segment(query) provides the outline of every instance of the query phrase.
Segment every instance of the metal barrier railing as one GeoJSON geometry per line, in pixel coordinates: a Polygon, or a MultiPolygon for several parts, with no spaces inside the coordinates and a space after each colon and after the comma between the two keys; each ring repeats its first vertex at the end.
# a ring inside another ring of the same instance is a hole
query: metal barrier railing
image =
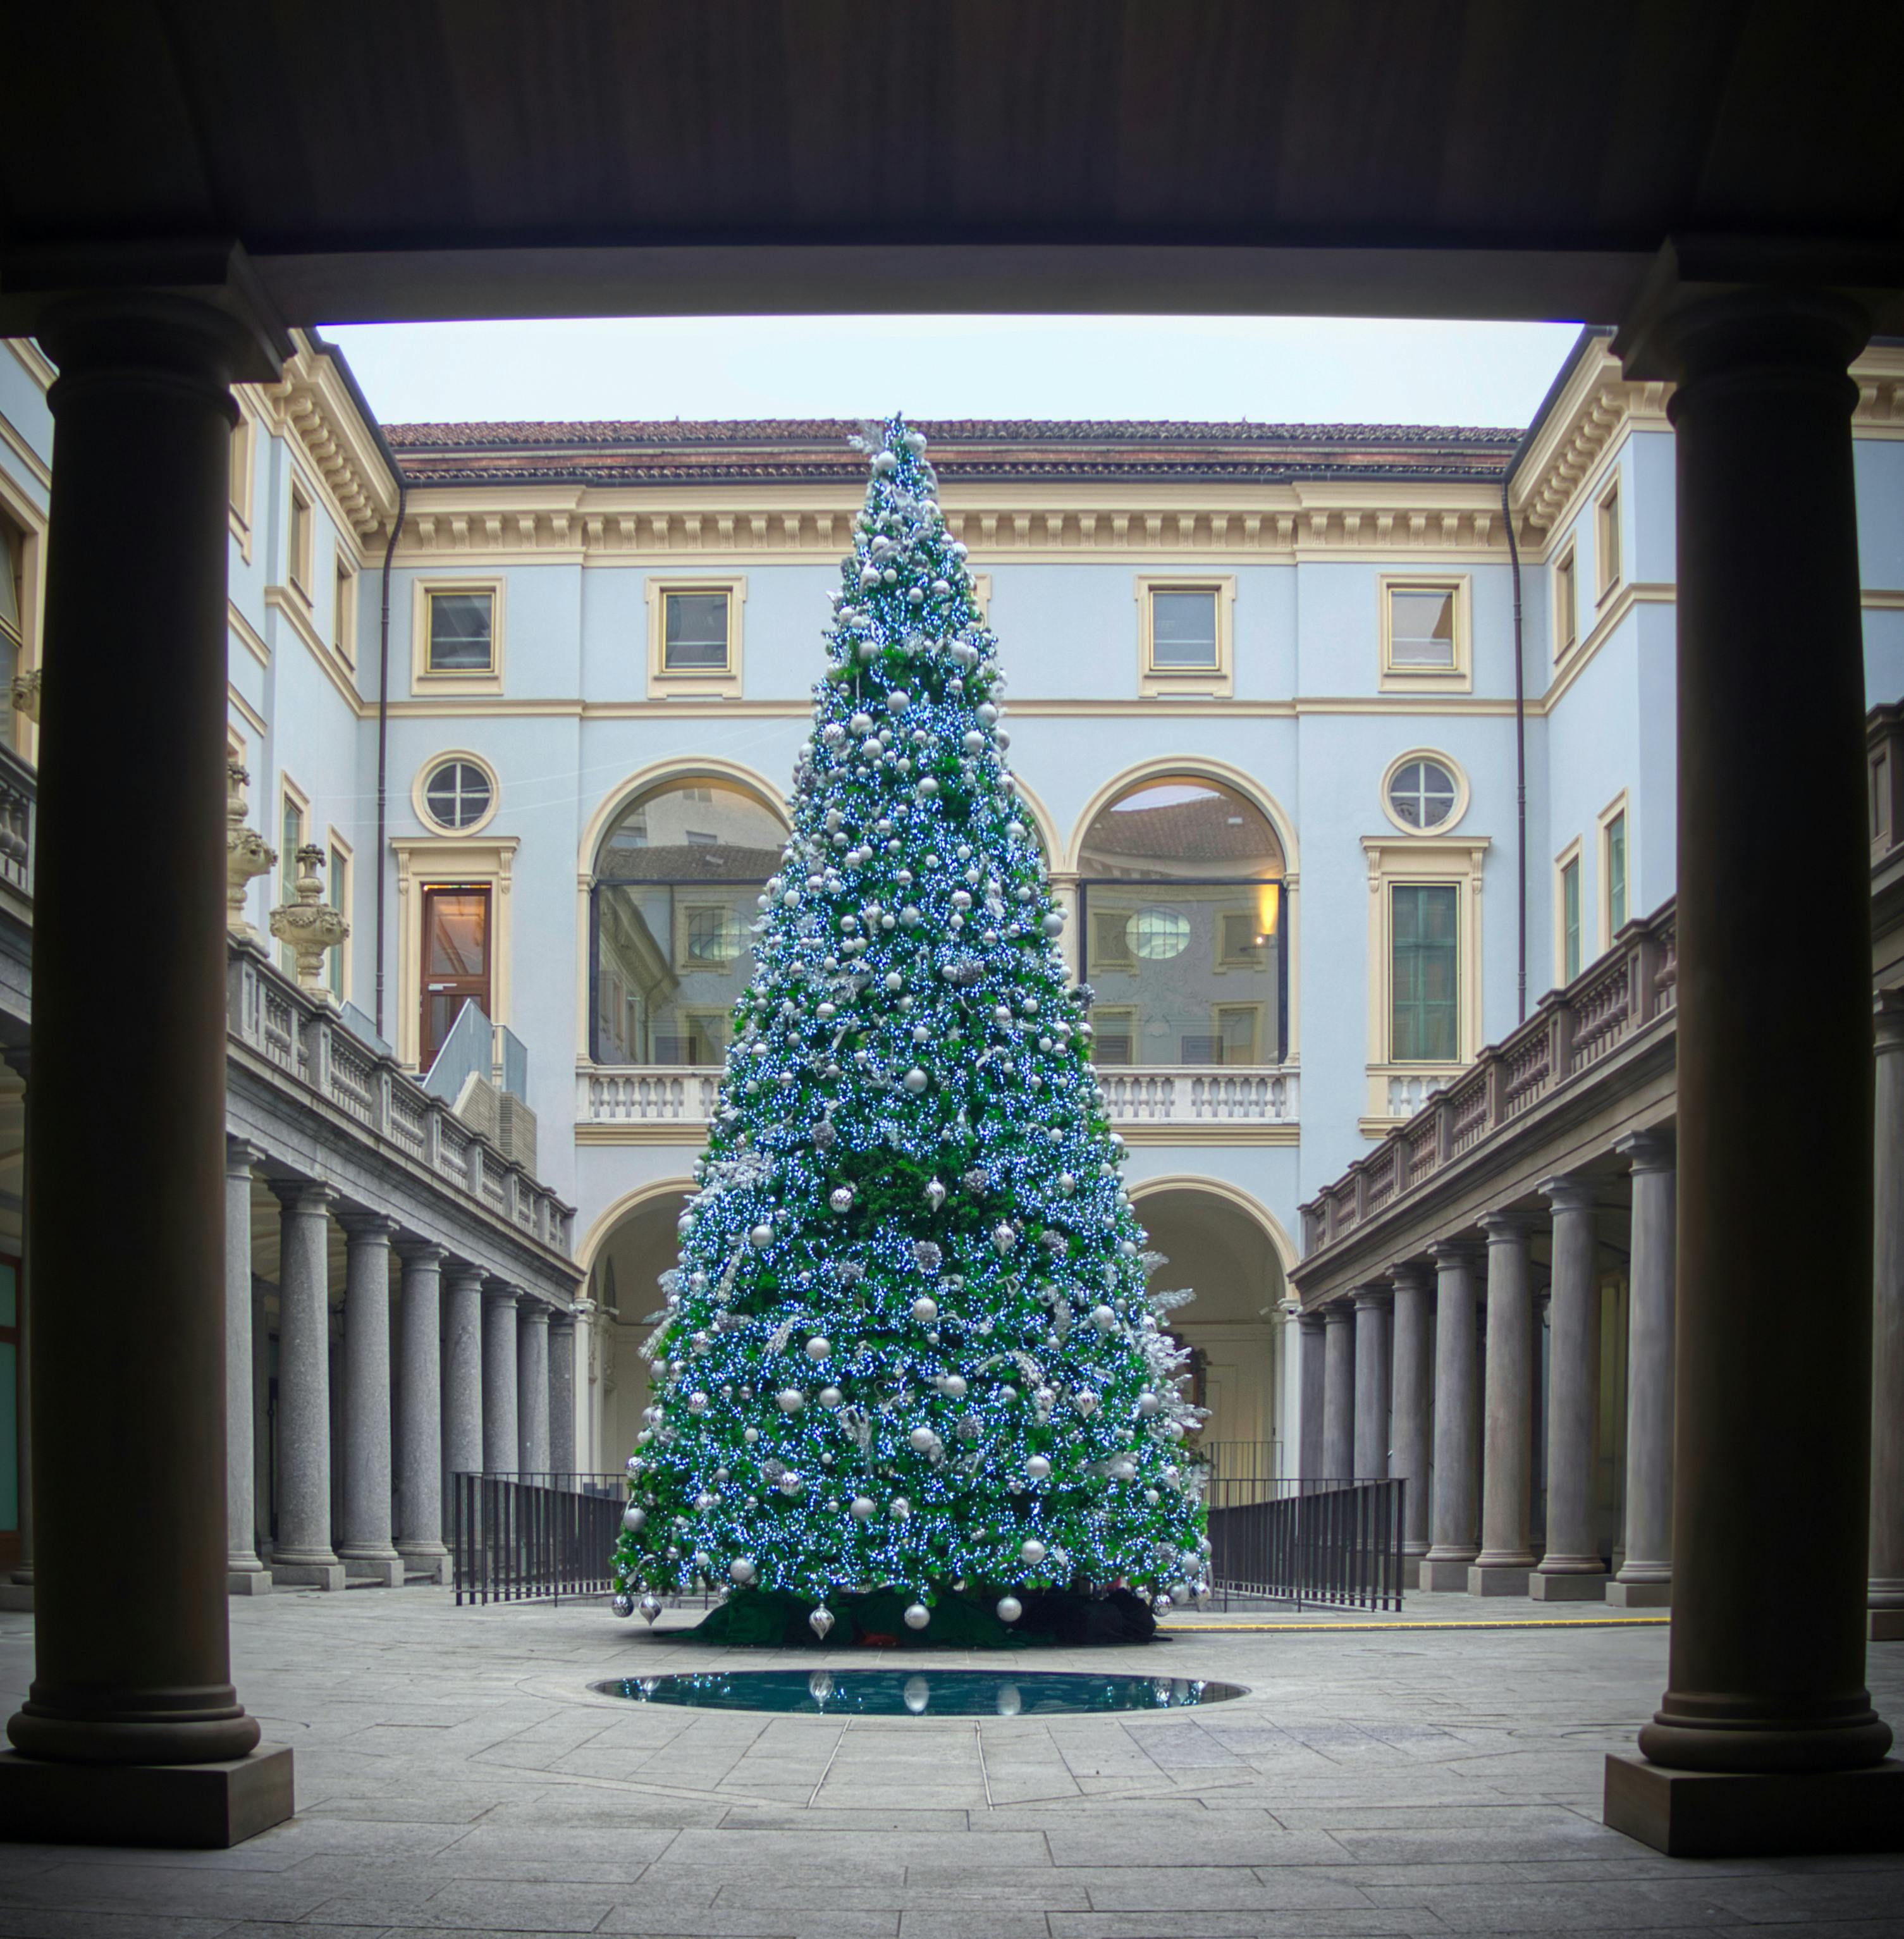
{"type": "Polygon", "coordinates": [[[452,1476],[452,1554],[455,1603],[549,1600],[604,1594],[610,1590],[611,1563],[626,1502],[626,1477],[616,1474],[492,1474],[460,1471],[452,1476]]]}
{"type": "Polygon", "coordinates": [[[1212,1587],[1223,1601],[1236,1597],[1340,1607],[1400,1610],[1402,1606],[1404,1480],[1398,1478],[1363,1481],[1225,1476],[1212,1475],[1206,1497],[1212,1587]]]}

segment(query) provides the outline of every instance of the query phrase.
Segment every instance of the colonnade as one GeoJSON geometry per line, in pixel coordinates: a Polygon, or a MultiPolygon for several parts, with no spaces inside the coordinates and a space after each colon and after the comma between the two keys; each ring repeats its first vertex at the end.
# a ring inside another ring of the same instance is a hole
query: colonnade
{"type": "Polygon", "coordinates": [[[1303,1333],[1321,1344],[1319,1473],[1333,1478],[1405,1478],[1404,1552],[1413,1581],[1422,1590],[1658,1606],[1671,1599],[1675,1161],[1671,1133],[1650,1130],[1620,1142],[1631,1184],[1624,1556],[1611,1578],[1601,1546],[1595,1484],[1601,1349],[1598,1203],[1609,1180],[1581,1173],[1550,1178],[1538,1188],[1542,1204],[1509,1206],[1480,1217],[1475,1231],[1452,1236],[1301,1317],[1303,1333]],[[1531,1539],[1537,1465],[1546,1475],[1545,1551],[1537,1559],[1531,1539]],[[1544,1228],[1550,1239],[1549,1285],[1536,1288],[1531,1247],[1544,1228]],[[1543,1306],[1547,1332],[1546,1406],[1538,1407],[1543,1306]],[[1537,1464],[1535,1439],[1544,1412],[1544,1464],[1537,1464]]]}
{"type": "Polygon", "coordinates": [[[333,1188],[309,1179],[272,1176],[266,1180],[281,1208],[275,1495],[278,1529],[267,1566],[260,1555],[256,1352],[261,1313],[251,1256],[253,1180],[263,1155],[241,1140],[230,1139],[226,1167],[226,1328],[227,1575],[233,1591],[251,1594],[275,1584],[339,1589],[351,1578],[396,1586],[418,1575],[441,1581],[447,1572],[446,1475],[462,1469],[543,1474],[573,1467],[575,1316],[374,1213],[345,1204],[333,1188]],[[333,1221],[345,1234],[339,1405],[333,1410],[329,1240],[333,1221]],[[392,1359],[392,1254],[400,1274],[392,1359]]]}

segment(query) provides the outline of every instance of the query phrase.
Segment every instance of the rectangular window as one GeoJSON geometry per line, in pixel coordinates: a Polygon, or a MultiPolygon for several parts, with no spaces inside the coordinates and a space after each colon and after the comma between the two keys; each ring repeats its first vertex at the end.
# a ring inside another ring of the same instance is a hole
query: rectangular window
{"type": "Polygon", "coordinates": [[[1560,870],[1562,941],[1560,976],[1562,984],[1570,983],[1580,973],[1581,961],[1580,862],[1577,854],[1560,870]]]}
{"type": "MultiPolygon", "coordinates": [[[[306,813],[303,805],[287,790],[281,799],[279,849],[280,903],[285,906],[295,902],[297,876],[297,851],[306,842],[306,813]]],[[[280,943],[280,966],[295,975],[296,954],[288,943],[280,943]]]]}
{"type": "Polygon", "coordinates": [[[1869,765],[1871,841],[1874,846],[1888,847],[1891,834],[1890,817],[1891,802],[1890,756],[1888,747],[1881,747],[1872,755],[1869,765]]]}
{"type": "Polygon", "coordinates": [[[1220,970],[1261,969],[1264,966],[1267,937],[1263,931],[1261,915],[1256,911],[1223,911],[1219,915],[1218,967],[1220,970]]]}
{"type": "Polygon", "coordinates": [[[1218,1055],[1214,1061],[1227,1064],[1253,1064],[1258,1061],[1261,1013],[1261,1006],[1253,1005],[1218,1006],[1214,1012],[1215,1032],[1218,1055]]]}
{"type": "Polygon", "coordinates": [[[1218,667],[1218,595],[1215,589],[1152,589],[1151,593],[1151,668],[1158,671],[1215,670],[1218,667]]]}
{"type": "Polygon", "coordinates": [[[1093,1061],[1100,1065],[1130,1066],[1135,1063],[1138,1013],[1134,1009],[1094,1007],[1091,1013],[1093,1061]]]}
{"type": "Polygon", "coordinates": [[[1129,934],[1132,916],[1128,910],[1093,912],[1090,932],[1090,969],[1093,973],[1104,969],[1129,969],[1135,963],[1129,934]]]}
{"type": "Polygon", "coordinates": [[[427,1072],[466,1001],[474,1001],[486,1017],[492,1015],[490,938],[490,891],[487,887],[428,886],[422,890],[423,976],[419,1067],[427,1072]]]}
{"type": "Polygon", "coordinates": [[[1555,658],[1561,658],[1573,649],[1578,641],[1577,598],[1574,550],[1570,544],[1556,565],[1553,576],[1555,658]]]}
{"type": "Polygon", "coordinates": [[[722,906],[688,906],[682,912],[680,967],[688,970],[726,969],[742,951],[742,926],[737,911],[722,906]]]}
{"type": "Polygon", "coordinates": [[[331,643],[334,651],[347,665],[355,663],[355,572],[339,548],[336,557],[331,643]]]}
{"type": "Polygon", "coordinates": [[[683,590],[664,593],[664,636],[662,665],[665,672],[723,674],[729,670],[729,598],[726,591],[683,590]]]}
{"type": "Polygon", "coordinates": [[[250,470],[252,431],[251,420],[242,412],[230,434],[228,493],[230,507],[242,521],[248,519],[250,508],[250,470]]]}
{"type": "Polygon", "coordinates": [[[1391,887],[1392,1061],[1452,1064],[1459,1058],[1458,913],[1458,890],[1454,884],[1396,884],[1391,887]]]}
{"type": "Polygon", "coordinates": [[[16,718],[11,698],[12,683],[23,668],[24,650],[24,535],[5,517],[0,517],[0,744],[11,747],[15,744],[16,718]]]}
{"type": "Polygon", "coordinates": [[[1629,918],[1626,860],[1626,818],[1624,811],[1616,814],[1605,826],[1604,865],[1607,888],[1609,943],[1629,918]]]}
{"type": "Polygon", "coordinates": [[[427,595],[428,641],[427,670],[432,673],[488,673],[494,671],[494,595],[488,592],[432,592],[427,595]]]}
{"type": "MultiPolygon", "coordinates": [[[[327,898],[331,908],[348,918],[350,857],[334,843],[330,851],[327,898]]],[[[329,986],[333,996],[341,1002],[348,996],[347,956],[349,945],[348,937],[330,951],[328,970],[329,986]]]]}
{"type": "Polygon", "coordinates": [[[1595,528],[1598,593],[1602,598],[1620,583],[1622,574],[1621,535],[1619,485],[1617,478],[1601,495],[1596,504],[1595,528]]]}
{"type": "Polygon", "coordinates": [[[1398,670],[1452,671],[1455,665],[1455,595],[1453,589],[1390,588],[1391,665],[1398,670]]]}
{"type": "Polygon", "coordinates": [[[311,559],[312,517],[311,504],[301,489],[294,482],[290,489],[287,562],[287,575],[291,583],[309,598],[311,580],[311,559]]]}

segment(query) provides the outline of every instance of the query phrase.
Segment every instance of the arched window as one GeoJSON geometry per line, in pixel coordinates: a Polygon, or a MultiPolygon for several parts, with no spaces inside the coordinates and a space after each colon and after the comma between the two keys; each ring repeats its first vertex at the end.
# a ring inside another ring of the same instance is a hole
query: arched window
{"type": "Polygon", "coordinates": [[[1280,1064],[1287,1049],[1287,973],[1282,936],[1284,854],[1273,828],[1261,811],[1231,787],[1188,773],[1145,780],[1117,797],[1093,819],[1081,850],[1080,900],[1086,976],[1096,991],[1094,1053],[1099,1063],[1160,1066],[1280,1064]]]}
{"type": "Polygon", "coordinates": [[[636,797],[607,831],[597,854],[592,903],[592,1055],[598,1064],[675,1066],[718,1065],[725,1055],[731,1006],[752,976],[750,928],[763,884],[777,865],[788,830],[780,816],[755,795],[722,780],[673,782],[636,797]]]}

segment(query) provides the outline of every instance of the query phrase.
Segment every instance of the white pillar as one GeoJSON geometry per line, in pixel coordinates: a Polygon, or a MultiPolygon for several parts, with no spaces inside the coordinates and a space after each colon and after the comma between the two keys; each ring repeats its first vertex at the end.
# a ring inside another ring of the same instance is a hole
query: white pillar
{"type": "Polygon", "coordinates": [[[225,1285],[227,1456],[227,1588],[230,1593],[248,1594],[269,1592],[271,1581],[257,1553],[251,1225],[252,1167],[262,1161],[263,1154],[241,1140],[227,1138],[225,1285]]]}
{"type": "Polygon", "coordinates": [[[1671,1603],[1673,1537],[1673,1398],[1674,1374],[1674,1283],[1676,1262],[1676,1180],[1674,1141],[1670,1133],[1644,1132],[1623,1140],[1616,1148],[1632,1164],[1626,1502],[1623,1565],[1606,1591],[1608,1602],[1623,1606],[1662,1607],[1671,1603]]]}

